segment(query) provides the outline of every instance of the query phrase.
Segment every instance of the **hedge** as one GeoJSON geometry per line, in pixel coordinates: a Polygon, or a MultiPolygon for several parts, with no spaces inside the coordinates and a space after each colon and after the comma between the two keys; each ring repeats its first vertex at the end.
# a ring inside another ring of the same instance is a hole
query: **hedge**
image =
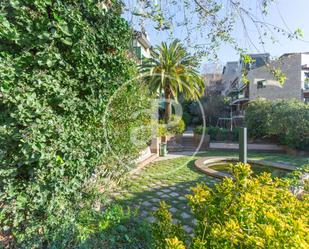
{"type": "Polygon", "coordinates": [[[246,111],[245,122],[248,128],[249,135],[254,138],[259,138],[265,136],[274,136],[278,138],[280,143],[289,147],[308,150],[309,148],[309,105],[305,103],[295,100],[279,100],[275,101],[257,100],[250,103],[246,111]]]}
{"type": "MultiPolygon", "coordinates": [[[[207,134],[209,135],[211,140],[218,141],[238,141],[239,139],[239,128],[233,128],[233,131],[230,131],[229,129],[211,126],[205,128],[205,134],[207,134]]],[[[201,126],[197,126],[193,131],[194,133],[199,134],[201,135],[203,132],[203,126],[199,125],[201,126]]]]}
{"type": "Polygon", "coordinates": [[[74,244],[74,238],[83,238],[85,230],[79,222],[82,210],[91,211],[104,198],[111,180],[117,181],[132,166],[132,161],[137,155],[140,148],[130,141],[132,128],[143,126],[145,116],[133,114],[146,108],[146,98],[142,88],[133,80],[120,91],[109,106],[108,116],[104,117],[108,102],[119,87],[129,80],[135,77],[137,72],[135,64],[128,56],[128,45],[132,34],[127,23],[121,16],[121,4],[116,1],[109,1],[110,6],[107,11],[100,1],[89,0],[85,1],[78,0],[54,1],[47,0],[37,1],[17,0],[11,1],[5,0],[0,2],[0,83],[0,233],[11,235],[20,248],[39,248],[52,247],[52,243],[57,243],[58,248],[68,248],[74,244]]]}

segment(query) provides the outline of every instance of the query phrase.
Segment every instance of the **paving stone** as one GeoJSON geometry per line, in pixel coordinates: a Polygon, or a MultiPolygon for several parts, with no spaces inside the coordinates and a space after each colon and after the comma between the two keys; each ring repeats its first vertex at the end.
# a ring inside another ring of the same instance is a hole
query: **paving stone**
{"type": "Polygon", "coordinates": [[[168,193],[172,191],[169,189],[162,189],[161,191],[165,193],[168,193]]]}
{"type": "Polygon", "coordinates": [[[148,216],[148,212],[146,211],[142,211],[141,214],[142,217],[144,217],[148,216]]]}
{"type": "Polygon", "coordinates": [[[193,232],[193,228],[187,225],[184,225],[183,227],[186,232],[190,234],[191,233],[193,232]]]}
{"type": "Polygon", "coordinates": [[[171,192],[173,193],[170,193],[170,196],[174,197],[178,197],[179,195],[179,194],[175,192],[171,192]]]}
{"type": "Polygon", "coordinates": [[[175,191],[177,188],[173,186],[169,188],[172,190],[175,191]]]}
{"type": "Polygon", "coordinates": [[[179,201],[177,200],[173,200],[171,201],[174,205],[178,205],[179,203],[179,201]]]}
{"type": "Polygon", "coordinates": [[[170,196],[166,194],[164,194],[160,197],[165,198],[170,198],[170,196]]]}
{"type": "Polygon", "coordinates": [[[198,222],[197,223],[197,219],[195,219],[191,222],[196,226],[198,222]]]}
{"type": "Polygon", "coordinates": [[[154,203],[159,203],[161,200],[157,198],[153,198],[149,200],[154,203]]]}
{"type": "Polygon", "coordinates": [[[169,209],[172,214],[173,212],[173,214],[177,212],[179,210],[173,207],[169,209]]]}
{"type": "Polygon", "coordinates": [[[159,208],[155,207],[152,207],[151,210],[153,212],[157,210],[159,208]]]}
{"type": "Polygon", "coordinates": [[[182,214],[180,215],[183,219],[187,219],[191,217],[191,215],[185,212],[182,212],[184,213],[180,213],[182,214]]]}
{"type": "Polygon", "coordinates": [[[166,194],[162,192],[155,192],[158,196],[162,196],[166,194]]]}
{"type": "Polygon", "coordinates": [[[180,222],[178,219],[174,218],[172,220],[173,225],[174,224],[176,224],[180,222]]]}
{"type": "Polygon", "coordinates": [[[185,197],[181,196],[177,198],[182,201],[187,200],[185,197]]]}
{"type": "Polygon", "coordinates": [[[153,183],[149,183],[151,184],[148,184],[148,187],[154,188],[158,186],[157,185],[153,183]]]}
{"type": "Polygon", "coordinates": [[[146,218],[146,219],[148,222],[153,223],[155,221],[155,217],[151,216],[149,217],[146,218]]]}
{"type": "Polygon", "coordinates": [[[150,202],[146,201],[142,203],[142,206],[146,206],[147,207],[152,205],[150,202]]]}

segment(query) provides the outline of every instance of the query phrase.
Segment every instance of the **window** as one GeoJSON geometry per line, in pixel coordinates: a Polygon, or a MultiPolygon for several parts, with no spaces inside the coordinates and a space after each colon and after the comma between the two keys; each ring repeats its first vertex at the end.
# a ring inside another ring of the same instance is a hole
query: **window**
{"type": "Polygon", "coordinates": [[[260,80],[258,81],[257,82],[257,89],[266,88],[266,80],[260,80]]]}

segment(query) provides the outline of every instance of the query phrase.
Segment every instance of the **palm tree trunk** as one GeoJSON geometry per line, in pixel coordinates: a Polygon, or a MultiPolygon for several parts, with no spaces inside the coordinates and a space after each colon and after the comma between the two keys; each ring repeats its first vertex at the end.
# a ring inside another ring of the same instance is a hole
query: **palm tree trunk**
{"type": "Polygon", "coordinates": [[[164,90],[165,100],[165,116],[164,114],[165,123],[168,124],[170,120],[171,114],[171,92],[169,88],[170,87],[166,87],[164,90]]]}

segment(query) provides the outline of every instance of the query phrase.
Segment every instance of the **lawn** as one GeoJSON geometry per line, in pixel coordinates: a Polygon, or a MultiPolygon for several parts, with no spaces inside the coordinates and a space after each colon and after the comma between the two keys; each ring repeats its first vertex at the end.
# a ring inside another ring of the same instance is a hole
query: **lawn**
{"type": "MultiPolygon", "coordinates": [[[[219,151],[213,150],[193,157],[189,156],[184,156],[179,158],[154,162],[150,164],[139,173],[130,177],[123,183],[121,188],[118,192],[114,194],[114,198],[115,202],[126,207],[135,208],[139,208],[141,216],[151,222],[154,220],[152,213],[159,205],[160,200],[165,200],[171,206],[170,210],[173,215],[175,222],[180,221],[184,224],[185,230],[190,233],[194,229],[195,221],[187,204],[186,195],[190,193],[190,188],[199,182],[203,182],[212,187],[219,180],[197,171],[194,167],[194,161],[199,158],[205,156],[237,156],[237,152],[219,151]]],[[[301,167],[309,163],[309,158],[301,157],[297,157],[280,154],[260,153],[249,153],[248,158],[253,159],[266,160],[278,162],[287,162],[297,167],[301,167]]]]}

